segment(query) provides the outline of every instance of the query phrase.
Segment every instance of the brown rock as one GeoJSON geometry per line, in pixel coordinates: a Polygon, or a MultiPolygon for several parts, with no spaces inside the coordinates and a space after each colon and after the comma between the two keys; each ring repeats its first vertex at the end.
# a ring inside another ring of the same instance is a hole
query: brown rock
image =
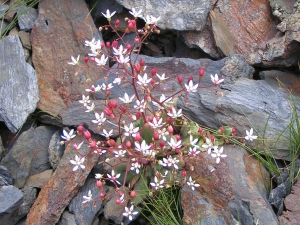
{"type": "Polygon", "coordinates": [[[41,188],[43,187],[45,183],[47,183],[51,176],[52,176],[53,172],[54,171],[50,169],[38,174],[30,176],[26,181],[25,186],[26,187],[30,187],[41,188]]]}
{"type": "MultiPolygon", "coordinates": [[[[27,217],[26,225],[45,225],[54,224],[59,221],[60,216],[73,197],[77,194],[79,189],[84,183],[86,178],[94,166],[97,162],[98,157],[94,154],[87,156],[84,163],[85,169],[83,170],[79,169],[73,173],[73,166],[70,162],[71,159],[74,159],[76,153],[73,149],[73,143],[79,143],[82,141],[82,137],[76,136],[73,140],[67,147],[61,160],[59,165],[49,181],[44,185],[29,213],[27,217]]],[[[86,154],[90,151],[87,145],[83,145],[80,150],[81,154],[86,154]]]]}
{"type": "Polygon", "coordinates": [[[73,66],[68,64],[71,60],[71,56],[77,57],[77,55],[81,54],[81,64],[84,65],[82,58],[90,49],[84,46],[84,41],[94,38],[101,39],[99,33],[94,24],[89,14],[89,10],[84,0],[48,1],[42,0],[39,5],[39,16],[32,30],[31,36],[33,56],[32,57],[39,81],[39,87],[41,95],[41,99],[38,105],[39,109],[57,114],[64,106],[80,99],[86,88],[90,86],[100,77],[102,73],[100,68],[80,66],[82,67],[73,66]]]}
{"type": "Polygon", "coordinates": [[[30,50],[31,50],[30,34],[29,32],[21,31],[19,31],[18,34],[22,43],[22,46],[27,49],[30,50]]]}

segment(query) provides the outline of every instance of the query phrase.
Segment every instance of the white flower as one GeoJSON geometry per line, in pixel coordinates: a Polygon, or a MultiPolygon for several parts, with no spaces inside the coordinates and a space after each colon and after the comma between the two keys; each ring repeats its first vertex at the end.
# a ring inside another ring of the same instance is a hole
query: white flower
{"type": "Polygon", "coordinates": [[[142,17],[141,12],[142,14],[142,10],[136,11],[134,7],[131,12],[130,10],[129,13],[134,16],[134,18],[142,17]]]}
{"type": "Polygon", "coordinates": [[[102,179],[104,175],[102,174],[95,174],[95,179],[100,180],[102,179]]]}
{"type": "Polygon", "coordinates": [[[104,149],[97,148],[99,149],[94,150],[94,153],[101,155],[105,153],[106,153],[106,150],[104,149]]]}
{"type": "Polygon", "coordinates": [[[134,94],[133,96],[129,98],[128,94],[126,92],[124,95],[124,98],[119,97],[120,100],[122,101],[126,104],[131,103],[129,102],[133,102],[132,101],[135,96],[134,94]]]}
{"type": "Polygon", "coordinates": [[[103,83],[102,86],[102,90],[108,90],[113,88],[113,85],[110,83],[107,85],[103,83]]]}
{"type": "Polygon", "coordinates": [[[146,142],[144,139],[141,144],[137,142],[135,142],[135,150],[141,152],[143,152],[150,149],[150,146],[146,144],[146,142]]]}
{"type": "Polygon", "coordinates": [[[108,133],[105,128],[104,130],[103,128],[103,133],[100,134],[104,136],[107,138],[108,138],[113,135],[113,129],[111,129],[108,133]]]}
{"type": "Polygon", "coordinates": [[[89,46],[90,47],[96,45],[96,42],[94,37],[91,41],[87,41],[86,39],[85,44],[85,46],[89,46]]]}
{"type": "Polygon", "coordinates": [[[139,131],[139,127],[136,127],[134,128],[132,123],[130,123],[129,127],[125,125],[124,128],[126,132],[124,134],[125,136],[129,136],[132,135],[134,137],[137,132],[139,131]]]}
{"type": "Polygon", "coordinates": [[[187,185],[191,187],[193,191],[194,189],[195,191],[195,187],[199,187],[200,185],[199,184],[195,184],[195,182],[192,178],[190,175],[189,180],[187,183],[187,185]]]}
{"type": "Polygon", "coordinates": [[[186,83],[185,85],[187,92],[196,92],[198,87],[198,84],[194,85],[193,86],[193,82],[194,81],[190,80],[188,86],[186,83]]]}
{"type": "Polygon", "coordinates": [[[127,151],[125,150],[116,150],[118,151],[114,151],[115,157],[118,158],[123,158],[125,155],[127,151]]]}
{"type": "Polygon", "coordinates": [[[163,104],[160,105],[159,103],[152,101],[152,103],[160,109],[164,109],[165,102],[166,103],[172,103],[170,102],[172,99],[172,97],[168,97],[167,99],[163,93],[160,97],[160,98],[159,102],[163,104]]]}
{"type": "Polygon", "coordinates": [[[193,135],[190,135],[190,144],[195,147],[198,148],[200,147],[197,145],[198,141],[198,138],[193,139],[193,135]]]}
{"type": "Polygon", "coordinates": [[[173,118],[177,118],[182,116],[182,109],[179,109],[176,113],[176,111],[175,107],[172,107],[172,113],[170,112],[167,113],[167,115],[173,118]]]}
{"type": "Polygon", "coordinates": [[[189,147],[188,155],[193,156],[195,156],[199,154],[201,152],[199,151],[198,151],[196,147],[192,147],[194,148],[189,147]]]}
{"type": "Polygon", "coordinates": [[[139,170],[141,167],[141,165],[137,162],[133,162],[131,165],[130,171],[131,170],[135,170],[136,174],[139,174],[139,170]]]}
{"type": "Polygon", "coordinates": [[[216,73],[215,76],[211,75],[211,80],[213,83],[217,85],[223,82],[225,80],[223,79],[219,79],[218,75],[216,73]]]}
{"type": "Polygon", "coordinates": [[[85,108],[88,104],[89,102],[90,104],[89,96],[84,97],[86,96],[84,95],[82,95],[82,100],[79,100],[80,103],[84,105],[85,108]]]}
{"type": "Polygon", "coordinates": [[[169,158],[163,158],[163,162],[162,165],[165,166],[170,167],[172,166],[176,169],[178,169],[178,165],[176,164],[180,161],[176,159],[178,158],[172,158],[172,156],[167,157],[169,158]]]}
{"type": "Polygon", "coordinates": [[[116,175],[115,176],[115,172],[113,169],[110,176],[110,174],[107,174],[107,176],[111,182],[115,182],[119,184],[120,186],[120,182],[116,180],[122,175],[120,173],[116,175]]]}
{"type": "Polygon", "coordinates": [[[75,150],[79,150],[81,147],[83,143],[83,141],[79,144],[74,144],[74,146],[73,146],[75,150]]]}
{"type": "Polygon", "coordinates": [[[162,184],[164,183],[164,179],[163,179],[160,181],[159,182],[156,176],[154,178],[154,183],[150,183],[151,187],[152,186],[157,190],[164,187],[162,184]]]}
{"type": "Polygon", "coordinates": [[[82,165],[84,163],[85,159],[84,157],[80,159],[79,156],[75,155],[75,160],[70,160],[70,163],[76,166],[73,168],[73,171],[76,171],[80,166],[83,170],[85,167],[86,166],[82,165]]]}
{"type": "Polygon", "coordinates": [[[144,99],[140,100],[142,101],[136,100],[136,105],[134,105],[134,108],[140,111],[140,112],[144,112],[146,105],[146,101],[145,103],[144,99]]]}
{"type": "Polygon", "coordinates": [[[165,123],[162,123],[163,119],[164,118],[160,118],[157,122],[157,118],[155,117],[154,117],[152,122],[149,122],[149,125],[154,129],[162,127],[165,123]]]}
{"type": "Polygon", "coordinates": [[[91,93],[97,92],[101,90],[101,88],[98,84],[96,88],[93,84],[90,89],[84,89],[88,92],[93,92],[91,93]]]}
{"type": "Polygon", "coordinates": [[[154,24],[155,25],[160,18],[161,17],[155,18],[157,17],[147,15],[146,18],[144,16],[143,18],[146,23],[146,24],[150,25],[154,24]]]}
{"type": "Polygon", "coordinates": [[[138,212],[136,211],[132,211],[134,210],[134,206],[132,204],[130,208],[125,207],[125,213],[124,211],[123,216],[128,217],[130,221],[134,218],[131,216],[138,214],[138,212]]]}
{"type": "Polygon", "coordinates": [[[223,147],[222,147],[218,150],[219,149],[215,147],[213,153],[211,153],[211,156],[215,158],[216,158],[216,163],[218,164],[220,162],[220,158],[227,157],[227,155],[221,153],[223,153],[223,147]]]}
{"type": "Polygon", "coordinates": [[[86,106],[87,110],[84,112],[93,112],[95,108],[95,104],[93,103],[92,102],[91,106],[86,105],[88,106],[86,106]]]}
{"type": "Polygon", "coordinates": [[[128,49],[124,49],[123,45],[120,45],[118,49],[117,49],[113,47],[114,55],[119,56],[126,54],[127,50],[128,49]]]}
{"type": "Polygon", "coordinates": [[[101,12],[103,16],[107,18],[108,20],[109,22],[111,18],[116,12],[115,10],[113,13],[110,13],[109,9],[107,9],[106,14],[105,14],[101,12]]]}
{"type": "Polygon", "coordinates": [[[211,150],[215,148],[216,147],[217,149],[217,146],[214,146],[214,142],[213,144],[210,139],[206,137],[205,140],[205,144],[202,145],[203,148],[207,148],[207,153],[210,154],[211,154],[211,150]]]}
{"type": "Polygon", "coordinates": [[[74,133],[74,129],[72,129],[69,133],[65,130],[63,130],[63,135],[60,136],[67,141],[69,141],[77,135],[73,134],[74,133]]]}
{"type": "Polygon", "coordinates": [[[166,140],[166,136],[170,134],[169,133],[166,128],[162,128],[164,129],[157,129],[156,131],[158,132],[159,136],[159,138],[162,138],[165,142],[166,140]]]}
{"type": "Polygon", "coordinates": [[[88,202],[93,201],[92,196],[91,190],[88,191],[88,196],[83,196],[84,200],[85,199],[82,203],[83,204],[88,202]]]}
{"type": "Polygon", "coordinates": [[[109,57],[105,57],[104,53],[99,60],[99,58],[95,58],[95,61],[98,66],[102,66],[106,65],[108,58],[109,57]]]}
{"type": "Polygon", "coordinates": [[[246,134],[247,134],[245,137],[246,140],[253,141],[255,138],[256,140],[258,136],[253,135],[253,129],[252,127],[248,133],[248,130],[246,130],[246,134]]]}
{"type": "Polygon", "coordinates": [[[164,72],[161,76],[158,74],[155,75],[159,78],[160,82],[162,82],[162,81],[167,79],[170,77],[165,77],[165,73],[164,72]]]}
{"type": "Polygon", "coordinates": [[[178,141],[178,142],[174,140],[176,139],[172,138],[171,138],[169,143],[168,141],[169,146],[173,149],[176,149],[181,148],[181,140],[178,141]]]}
{"type": "Polygon", "coordinates": [[[150,77],[148,80],[148,77],[146,73],[145,73],[143,77],[139,75],[138,74],[138,79],[137,83],[142,86],[146,86],[150,83],[151,79],[150,77]]]}
{"type": "Polygon", "coordinates": [[[121,83],[121,79],[119,78],[115,78],[113,82],[115,84],[120,85],[121,83]]]}
{"type": "Polygon", "coordinates": [[[80,56],[79,54],[76,60],[72,55],[71,58],[72,62],[70,62],[67,64],[74,65],[79,65],[79,60],[80,56]]]}
{"type": "Polygon", "coordinates": [[[95,116],[96,120],[92,120],[93,123],[98,123],[98,126],[101,126],[106,120],[105,116],[104,118],[104,113],[102,112],[100,116],[98,113],[95,113],[95,116]]]}
{"type": "Polygon", "coordinates": [[[129,60],[129,56],[126,56],[125,59],[123,55],[119,55],[117,58],[118,63],[123,64],[124,64],[128,63],[130,59],[129,60]]]}

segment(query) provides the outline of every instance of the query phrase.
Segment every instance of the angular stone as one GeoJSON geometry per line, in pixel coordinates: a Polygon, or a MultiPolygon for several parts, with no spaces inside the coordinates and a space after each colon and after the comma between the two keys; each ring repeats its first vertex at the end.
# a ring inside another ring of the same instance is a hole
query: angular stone
{"type": "Polygon", "coordinates": [[[0,162],[4,156],[4,154],[5,150],[3,146],[2,140],[0,137],[0,162]]]}
{"type": "Polygon", "coordinates": [[[85,67],[82,57],[89,52],[89,48],[84,46],[84,42],[93,38],[102,40],[98,30],[96,28],[92,19],[89,15],[89,10],[84,0],[70,0],[64,1],[56,0],[54,1],[41,1],[39,4],[39,16],[31,32],[32,50],[32,55],[33,63],[37,72],[39,83],[39,87],[41,94],[41,99],[38,105],[39,109],[53,113],[57,115],[62,108],[71,103],[80,99],[86,88],[98,79],[102,73],[100,67],[85,67]],[[77,57],[80,53],[82,67],[73,66],[68,64],[71,60],[71,56],[77,57]]]}
{"type": "Polygon", "coordinates": [[[2,53],[0,56],[0,69],[1,73],[0,82],[0,115],[9,129],[14,133],[18,131],[26,120],[29,114],[35,110],[39,99],[39,93],[36,74],[34,70],[24,59],[24,51],[18,36],[10,36],[3,38],[0,42],[0,52],[2,53]]]}
{"type": "Polygon", "coordinates": [[[162,29],[187,30],[192,30],[201,31],[205,27],[207,20],[208,13],[216,2],[216,0],[208,0],[210,1],[203,0],[187,0],[167,1],[163,0],[155,1],[154,0],[145,2],[141,0],[133,0],[135,1],[127,0],[115,0],[119,3],[125,7],[130,10],[133,8],[142,9],[144,17],[147,15],[151,15],[155,17],[160,17],[160,19],[157,23],[157,26],[162,29]]]}
{"type": "Polygon", "coordinates": [[[22,43],[23,47],[29,50],[31,50],[31,44],[30,37],[30,33],[23,31],[19,31],[18,34],[22,43]]]}
{"type": "MultiPolygon", "coordinates": [[[[85,168],[84,170],[78,169],[76,172],[72,171],[74,166],[70,162],[70,160],[75,158],[76,153],[73,149],[73,143],[79,143],[82,141],[82,137],[78,136],[73,139],[73,141],[67,147],[57,169],[54,173],[50,179],[43,187],[29,213],[27,217],[26,225],[55,224],[59,219],[62,213],[71,200],[78,192],[80,188],[84,183],[87,177],[91,170],[98,161],[98,156],[94,154],[88,155],[85,160],[84,164],[85,168]]],[[[82,145],[80,150],[81,154],[87,154],[90,150],[87,145],[82,145]]]]}
{"type": "MultiPolygon", "coordinates": [[[[100,215],[100,210],[103,206],[103,202],[98,198],[100,192],[98,187],[96,185],[96,180],[94,179],[88,179],[78,193],[71,201],[69,205],[69,211],[74,214],[74,219],[75,217],[76,224],[81,224],[92,225],[95,215],[96,217],[99,213],[100,215]],[[83,204],[84,199],[83,196],[88,196],[89,189],[91,191],[93,198],[97,201],[93,202],[88,202],[83,204]]],[[[105,193],[108,189],[105,185],[104,188],[105,193]]]]}
{"type": "Polygon", "coordinates": [[[8,8],[9,6],[5,4],[0,4],[0,19],[2,19],[2,18],[5,14],[5,12],[8,8]]]}
{"type": "Polygon", "coordinates": [[[0,190],[0,203],[1,201],[0,208],[0,224],[15,224],[11,221],[13,221],[13,214],[22,203],[23,197],[23,193],[17,188],[11,185],[7,186],[3,186],[0,190]]]}
{"type": "Polygon", "coordinates": [[[26,180],[30,175],[34,175],[42,172],[48,169],[50,169],[50,165],[48,157],[48,148],[51,137],[56,130],[56,128],[52,127],[44,127],[42,126],[35,129],[31,128],[27,131],[22,133],[17,141],[7,155],[3,159],[0,164],[5,166],[13,176],[15,179],[14,185],[20,188],[24,186],[26,180]]]}
{"type": "Polygon", "coordinates": [[[272,189],[269,195],[269,200],[270,204],[274,206],[277,209],[279,209],[285,197],[290,193],[291,187],[291,182],[289,178],[286,181],[276,187],[277,188],[272,189]]]}
{"type": "Polygon", "coordinates": [[[6,167],[2,166],[0,166],[0,189],[3,186],[13,185],[13,178],[12,176],[9,172],[6,167]]]}
{"type": "Polygon", "coordinates": [[[183,224],[190,225],[201,223],[206,224],[237,224],[237,222],[244,225],[254,225],[258,220],[260,224],[279,225],[276,216],[266,198],[267,191],[265,188],[265,184],[269,178],[267,171],[260,164],[257,158],[253,157],[241,147],[225,145],[223,153],[227,154],[227,158],[222,158],[220,163],[216,164],[214,158],[204,152],[198,156],[193,158],[188,158],[185,160],[186,168],[194,167],[194,171],[188,171],[187,178],[192,177],[200,186],[193,191],[187,184],[182,188],[182,194],[181,198],[183,210],[183,224]],[[215,167],[215,171],[211,172],[211,167],[215,167]]]}
{"type": "Polygon", "coordinates": [[[37,11],[36,9],[25,6],[20,6],[17,12],[18,18],[18,24],[20,28],[21,31],[30,31],[32,28],[38,16],[37,11]]]}
{"type": "Polygon", "coordinates": [[[34,175],[31,176],[26,180],[25,187],[26,188],[30,187],[39,188],[41,189],[44,185],[44,184],[48,182],[48,181],[51,177],[53,173],[53,170],[49,169],[51,170],[45,170],[44,172],[34,175]]]}
{"type": "Polygon", "coordinates": [[[75,217],[74,219],[74,214],[72,214],[66,210],[67,211],[64,211],[60,220],[58,223],[58,225],[72,225],[76,224],[75,217]]]}
{"type": "Polygon", "coordinates": [[[54,171],[57,167],[61,158],[62,158],[64,151],[64,146],[60,144],[61,138],[61,131],[58,131],[54,133],[50,141],[48,150],[49,156],[49,161],[54,171]]]}

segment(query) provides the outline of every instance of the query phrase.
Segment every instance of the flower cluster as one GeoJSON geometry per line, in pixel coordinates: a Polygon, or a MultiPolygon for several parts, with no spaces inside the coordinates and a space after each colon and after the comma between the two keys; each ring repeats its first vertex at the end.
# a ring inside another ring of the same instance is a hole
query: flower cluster
{"type": "MultiPolygon", "coordinates": [[[[186,101],[189,93],[197,92],[200,87],[200,82],[205,72],[203,68],[199,70],[199,80],[195,82],[192,76],[185,82],[181,76],[176,77],[181,90],[168,96],[163,94],[157,95],[155,91],[170,78],[164,73],[160,75],[155,68],[148,69],[144,60],[133,53],[139,53],[142,45],[151,32],[160,32],[156,25],[160,18],[149,15],[143,16],[141,10],[131,9],[130,14],[135,18],[127,20],[128,24],[126,30],[135,33],[133,45],[125,43],[122,35],[118,34],[117,28],[119,24],[118,19],[112,24],[112,18],[116,12],[107,11],[102,15],[107,18],[108,24],[100,29],[110,28],[119,36],[118,40],[104,43],[98,40],[85,41],[85,45],[91,49],[85,61],[87,65],[90,61],[107,70],[107,76],[115,76],[112,82],[93,85],[86,90],[87,94],[82,96],[80,102],[88,113],[93,113],[92,123],[97,124],[100,133],[106,140],[98,141],[93,140],[91,133],[81,125],[77,127],[77,134],[83,136],[85,140],[73,146],[78,155],[69,162],[74,165],[73,170],[85,169],[85,155],[80,153],[81,146],[86,143],[91,150],[89,154],[96,154],[103,158],[103,162],[110,166],[111,172],[107,174],[95,174],[96,184],[100,191],[99,198],[104,199],[106,194],[103,190],[103,184],[107,182],[113,184],[120,193],[120,197],[115,203],[120,204],[125,204],[125,211],[123,215],[131,220],[138,212],[134,211],[134,206],[127,207],[129,200],[135,197],[125,192],[126,176],[130,173],[142,177],[146,174],[152,176],[149,186],[154,191],[175,184],[187,185],[193,190],[200,186],[192,177],[186,178],[186,171],[182,162],[184,157],[197,157],[202,152],[206,151],[218,165],[226,155],[220,141],[186,118],[183,114],[182,109],[177,108],[174,99],[184,93],[186,101]],[[111,91],[122,84],[132,85],[133,93],[125,93],[116,99],[110,99],[111,91]],[[102,94],[106,100],[100,111],[95,109],[96,102],[92,100],[96,92],[102,94]],[[136,20],[139,16],[145,20],[145,26],[141,29],[136,28],[136,20]],[[108,61],[118,65],[110,69],[107,65],[108,61]],[[114,69],[122,70],[122,74],[118,72],[111,73],[114,69]],[[119,170],[124,165],[125,170],[119,170]],[[181,171],[181,176],[176,175],[181,171]],[[188,132],[182,132],[185,128],[188,132]]],[[[211,88],[215,88],[225,81],[216,74],[211,76],[211,88]]],[[[69,142],[75,137],[74,130],[68,132],[64,130],[62,137],[65,142],[69,142]]],[[[70,65],[81,66],[79,56],[75,59],[72,55],[70,65]]],[[[258,137],[253,135],[252,127],[245,138],[251,141],[258,137]]],[[[94,201],[90,192],[84,198],[83,203],[94,201]]],[[[233,135],[234,135],[234,128],[230,128],[233,135]]]]}

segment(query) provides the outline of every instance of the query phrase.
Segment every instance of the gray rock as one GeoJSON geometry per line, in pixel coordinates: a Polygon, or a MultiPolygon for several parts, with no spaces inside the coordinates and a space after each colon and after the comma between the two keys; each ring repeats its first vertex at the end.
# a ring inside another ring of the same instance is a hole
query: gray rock
{"type": "Polygon", "coordinates": [[[3,186],[0,190],[0,200],[1,204],[0,205],[0,224],[11,224],[11,225],[15,224],[13,217],[14,217],[14,213],[17,209],[22,203],[23,199],[23,193],[17,188],[11,185],[7,186],[3,186]]]}
{"type": "Polygon", "coordinates": [[[9,6],[5,4],[0,4],[0,19],[2,19],[2,18],[5,14],[5,13],[9,6]]]}
{"type": "Polygon", "coordinates": [[[0,52],[2,53],[0,56],[0,69],[1,73],[0,82],[0,115],[9,129],[14,133],[18,131],[26,120],[29,114],[35,110],[39,99],[39,93],[36,74],[33,68],[24,61],[24,51],[18,36],[9,36],[4,38],[0,42],[0,52]]]}
{"type": "Polygon", "coordinates": [[[13,178],[12,176],[5,166],[0,166],[0,189],[3,185],[4,186],[12,185],[13,183],[13,178]]]}
{"type": "Polygon", "coordinates": [[[31,30],[38,16],[37,10],[36,9],[24,6],[22,6],[18,9],[17,13],[18,17],[18,24],[20,28],[20,30],[27,31],[31,30]]]}
{"type": "Polygon", "coordinates": [[[61,158],[62,158],[64,150],[64,146],[60,144],[61,136],[61,131],[56,131],[52,136],[50,141],[48,150],[49,156],[49,161],[54,171],[57,167],[61,158]]]}
{"type": "Polygon", "coordinates": [[[75,219],[74,214],[72,214],[66,210],[67,211],[64,211],[59,222],[58,221],[58,225],[75,225],[76,223],[75,219]]]}
{"type": "Polygon", "coordinates": [[[4,33],[8,27],[9,25],[9,23],[1,19],[0,20],[0,25],[1,23],[0,31],[0,35],[4,34],[4,33]]]}
{"type": "MultiPolygon", "coordinates": [[[[2,139],[0,136],[0,162],[1,160],[4,156],[5,149],[4,148],[2,143],[2,139]]],[[[1,117],[0,116],[0,118],[1,118],[1,117]]]]}
{"type": "Polygon", "coordinates": [[[269,202],[277,209],[279,209],[281,205],[284,200],[285,197],[290,193],[291,189],[291,182],[289,178],[285,180],[286,181],[279,185],[274,189],[273,188],[269,195],[269,202]]]}
{"type": "Polygon", "coordinates": [[[21,205],[18,208],[15,214],[13,219],[17,222],[18,221],[22,218],[26,216],[30,210],[30,208],[33,204],[37,196],[37,190],[34,188],[30,187],[26,187],[20,190],[22,191],[24,198],[23,196],[23,201],[21,205]]]}
{"type": "Polygon", "coordinates": [[[14,145],[10,152],[5,156],[0,164],[6,166],[15,179],[14,185],[20,188],[23,187],[28,176],[34,175],[42,172],[48,169],[50,169],[50,165],[48,157],[48,149],[50,140],[53,134],[56,130],[56,128],[50,127],[44,127],[42,126],[35,129],[31,128],[27,131],[21,134],[19,138],[14,145]]]}
{"type": "Polygon", "coordinates": [[[143,16],[150,15],[156,17],[160,17],[160,19],[157,23],[157,26],[162,29],[187,30],[194,30],[201,31],[205,27],[207,20],[208,13],[216,2],[216,0],[178,0],[176,2],[167,0],[158,0],[160,1],[150,0],[146,1],[140,0],[133,0],[135,1],[127,0],[115,0],[119,3],[125,7],[130,10],[134,8],[143,10],[143,16]]]}
{"type": "Polygon", "coordinates": [[[99,1],[95,0],[88,0],[87,2],[90,8],[94,8],[93,9],[91,12],[92,17],[96,20],[103,15],[100,13],[106,13],[106,10],[109,9],[111,13],[112,12],[115,11],[119,13],[123,11],[123,6],[118,3],[118,2],[110,0],[103,0],[99,1]]]}
{"type": "Polygon", "coordinates": [[[31,50],[31,49],[30,33],[29,32],[21,31],[19,31],[18,34],[22,43],[23,47],[29,50],[31,50]]]}
{"type": "MultiPolygon", "coordinates": [[[[72,199],[69,205],[69,211],[74,214],[75,221],[77,225],[83,225],[81,224],[90,225],[94,222],[93,221],[95,216],[99,215],[100,211],[100,210],[103,206],[102,207],[103,202],[99,199],[98,198],[99,193],[100,193],[98,188],[95,182],[97,181],[94,179],[88,179],[84,185],[80,190],[76,196],[72,199]],[[91,191],[93,198],[96,201],[92,202],[89,202],[84,204],[82,203],[84,200],[83,196],[88,196],[89,189],[91,191]]],[[[104,186],[104,187],[105,192],[108,188],[104,186]]]]}

